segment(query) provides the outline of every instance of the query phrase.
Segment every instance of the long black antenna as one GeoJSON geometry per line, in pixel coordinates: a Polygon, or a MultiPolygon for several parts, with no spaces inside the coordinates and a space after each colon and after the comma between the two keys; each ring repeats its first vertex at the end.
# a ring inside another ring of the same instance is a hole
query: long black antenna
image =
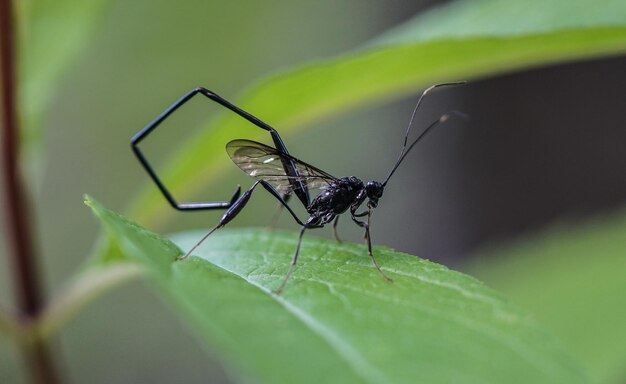
{"type": "Polygon", "coordinates": [[[456,114],[464,117],[465,115],[459,112],[454,111],[444,114],[437,120],[429,125],[407,148],[408,138],[417,112],[425,96],[433,89],[445,86],[451,86],[465,84],[467,81],[461,81],[457,82],[453,82],[436,84],[431,86],[424,91],[420,97],[414,109],[409,122],[404,139],[402,148],[398,157],[398,159],[385,180],[382,184],[384,187],[409,152],[431,129],[444,122],[449,118],[451,114],[456,114]]]}

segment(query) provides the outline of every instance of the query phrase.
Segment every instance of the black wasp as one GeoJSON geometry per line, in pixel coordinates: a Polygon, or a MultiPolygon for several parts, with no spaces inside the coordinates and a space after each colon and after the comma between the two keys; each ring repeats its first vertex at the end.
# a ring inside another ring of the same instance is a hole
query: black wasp
{"type": "Polygon", "coordinates": [[[336,230],[339,215],[349,211],[351,220],[363,229],[368,248],[368,253],[381,276],[387,280],[392,281],[381,270],[373,254],[369,229],[372,210],[376,208],[388,181],[413,147],[432,129],[447,120],[453,114],[461,114],[455,111],[448,112],[425,128],[414,141],[408,144],[408,139],[416,113],[423,99],[431,90],[443,86],[460,84],[464,82],[435,84],[424,91],[417,102],[410,119],[398,159],[383,182],[371,181],[366,183],[354,176],[337,178],[322,170],[306,163],[290,155],[277,131],[259,119],[237,107],[211,91],[200,87],[189,92],[166,110],[156,119],[135,135],[131,140],[131,147],[141,163],[170,204],[179,210],[227,209],[218,224],[212,229],[180,259],[188,257],[208,236],[231,221],[246,205],[255,189],[260,185],[279,201],[301,227],[295,252],[288,272],[281,285],[275,292],[281,292],[293,272],[297,262],[302,238],[306,229],[319,228],[333,221],[333,234],[339,242],[336,230]],[[158,177],[137,145],[171,114],[197,94],[201,94],[214,101],[270,133],[275,147],[249,140],[237,139],[227,143],[226,149],[233,162],[248,175],[256,179],[255,183],[242,194],[239,185],[229,201],[178,203],[158,177]],[[291,195],[296,196],[306,209],[309,216],[306,220],[300,220],[288,204],[291,195]],[[311,200],[310,190],[321,190],[319,194],[311,200]],[[367,207],[358,212],[365,201],[367,207]]]}

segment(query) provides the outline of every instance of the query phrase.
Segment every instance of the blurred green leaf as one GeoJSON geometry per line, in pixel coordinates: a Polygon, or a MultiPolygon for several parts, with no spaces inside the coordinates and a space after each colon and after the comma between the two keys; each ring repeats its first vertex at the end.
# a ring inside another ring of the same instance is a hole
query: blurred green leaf
{"type": "Polygon", "coordinates": [[[505,37],[542,34],[562,30],[580,30],[607,27],[624,27],[626,20],[626,7],[622,0],[604,0],[592,2],[585,0],[526,0],[522,2],[513,2],[506,0],[462,0],[453,4],[434,7],[426,14],[418,16],[375,39],[375,43],[411,43],[422,40],[443,39],[453,37],[461,38],[490,36],[505,37]]]}
{"type": "Polygon", "coordinates": [[[469,271],[504,293],[533,313],[537,319],[550,328],[583,363],[594,383],[623,383],[626,378],[626,296],[626,256],[626,213],[613,218],[593,221],[579,226],[561,226],[517,242],[508,246],[481,252],[482,258],[469,267],[469,271]]]}
{"type": "MultiPolygon", "coordinates": [[[[626,52],[626,1],[536,1],[514,4],[505,0],[490,1],[468,0],[450,3],[420,15],[362,48],[338,57],[305,65],[267,78],[237,99],[237,105],[271,124],[286,136],[306,125],[369,104],[403,96],[437,82],[478,78],[557,62],[617,54],[626,52]]],[[[169,167],[162,175],[169,185],[182,193],[197,190],[219,175],[223,165],[227,162],[223,147],[228,133],[241,131],[246,122],[231,114],[222,114],[211,125],[189,139],[169,163],[169,167]]],[[[172,212],[163,202],[153,186],[135,204],[134,215],[154,226],[159,219],[172,212]]],[[[249,139],[267,139],[267,135],[260,129],[249,139]]]]}
{"type": "Polygon", "coordinates": [[[74,0],[29,0],[16,2],[20,31],[20,102],[26,135],[26,144],[36,144],[42,116],[57,85],[58,80],[92,35],[99,19],[104,15],[104,10],[110,0],[92,0],[88,1],[74,0]]]}
{"type": "MultiPolygon", "coordinates": [[[[276,383],[336,382],[375,383],[415,382],[434,383],[580,383],[584,381],[577,367],[551,339],[523,314],[496,293],[474,279],[433,263],[385,248],[376,248],[378,259],[386,273],[394,279],[393,283],[386,282],[377,274],[363,246],[307,238],[303,243],[301,261],[282,295],[276,296],[270,292],[279,285],[287,270],[295,246],[296,234],[261,230],[219,231],[198,250],[201,256],[178,262],[173,261],[181,252],[176,246],[107,209],[89,198],[87,203],[103,223],[126,257],[144,266],[150,273],[151,281],[167,295],[184,318],[190,321],[210,345],[218,350],[230,371],[245,381],[276,383]]],[[[186,249],[201,236],[197,231],[175,235],[176,241],[186,249]]]]}

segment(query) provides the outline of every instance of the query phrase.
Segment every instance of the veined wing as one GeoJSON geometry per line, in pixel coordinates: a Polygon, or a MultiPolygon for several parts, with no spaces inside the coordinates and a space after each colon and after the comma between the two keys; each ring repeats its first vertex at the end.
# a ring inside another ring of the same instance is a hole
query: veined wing
{"type": "Polygon", "coordinates": [[[310,189],[324,189],[337,178],[311,165],[305,163],[287,154],[283,153],[272,147],[250,140],[238,139],[229,142],[226,146],[226,149],[233,162],[241,169],[250,176],[260,180],[265,180],[275,187],[280,193],[289,193],[293,191],[294,185],[298,185],[301,183],[293,183],[296,179],[305,185],[310,189]],[[294,165],[298,175],[287,175],[285,168],[291,164],[294,165]]]}

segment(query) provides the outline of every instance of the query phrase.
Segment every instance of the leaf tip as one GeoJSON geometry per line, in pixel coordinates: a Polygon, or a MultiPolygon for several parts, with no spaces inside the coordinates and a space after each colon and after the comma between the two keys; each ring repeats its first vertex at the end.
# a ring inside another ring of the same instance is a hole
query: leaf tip
{"type": "Polygon", "coordinates": [[[91,195],[87,194],[83,194],[83,200],[84,204],[93,209],[95,209],[99,206],[100,206],[99,202],[92,197],[91,195]]]}

